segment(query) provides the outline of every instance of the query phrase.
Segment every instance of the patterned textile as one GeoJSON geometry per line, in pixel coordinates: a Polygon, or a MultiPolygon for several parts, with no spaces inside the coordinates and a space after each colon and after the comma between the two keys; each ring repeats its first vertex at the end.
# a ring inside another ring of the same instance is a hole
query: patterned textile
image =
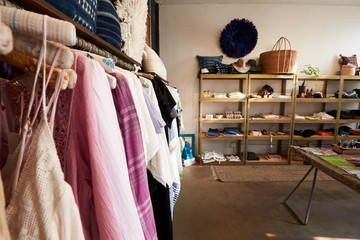
{"type": "MultiPolygon", "coordinates": [[[[0,55],[0,59],[4,60],[10,64],[15,66],[26,72],[28,72],[34,75],[35,77],[36,69],[38,64],[38,60],[33,58],[29,57],[28,56],[15,51],[12,51],[10,54],[6,55],[0,55]]],[[[53,88],[55,87],[56,80],[57,76],[61,70],[61,69],[54,68],[53,73],[51,77],[49,85],[53,88]]],[[[66,89],[69,83],[70,79],[69,74],[65,73],[64,79],[63,83],[61,87],[62,89],[66,89]]],[[[46,67],[47,76],[48,75],[50,70],[50,66],[48,64],[46,67]]],[[[42,66],[41,68],[39,78],[42,78],[42,66]]]]}
{"type": "Polygon", "coordinates": [[[113,95],[119,123],[124,143],[130,180],[133,194],[142,226],[145,239],[150,240],[157,239],[156,227],[153,212],[147,179],[146,166],[146,161],[145,157],[140,125],[136,110],[131,93],[124,77],[120,73],[115,73],[118,83],[117,87],[113,91],[113,95]]]}
{"type": "MultiPolygon", "coordinates": [[[[43,21],[44,15],[39,14],[32,12],[15,8],[0,6],[1,17],[1,21],[17,32],[31,35],[42,39],[43,35],[43,21]]],[[[68,46],[72,46],[76,44],[76,29],[74,25],[69,22],[49,17],[47,17],[47,40],[54,41],[68,46]]],[[[63,1],[55,1],[59,3],[63,3],[63,1]]],[[[69,2],[75,2],[74,0],[69,2]]]]}
{"type": "MultiPolygon", "coordinates": [[[[84,239],[79,213],[72,192],[71,188],[64,180],[64,176],[61,170],[55,147],[47,121],[43,118],[32,134],[31,145],[24,159],[25,165],[20,176],[18,185],[10,201],[6,211],[7,217],[12,239],[68,239],[79,240],[84,239]]],[[[16,161],[19,147],[13,156],[12,161],[16,161]]]]}
{"type": "Polygon", "coordinates": [[[97,18],[96,23],[96,35],[97,35],[118,49],[121,49],[121,35],[120,22],[116,11],[114,6],[110,0],[98,0],[97,18]]]}
{"type": "MultiPolygon", "coordinates": [[[[205,68],[208,69],[208,70],[210,74],[214,74],[217,73],[217,65],[215,64],[222,63],[223,56],[197,56],[198,61],[199,63],[199,67],[201,71],[201,69],[205,68]]],[[[199,70],[199,75],[200,73],[200,72],[199,70]]]]}
{"type": "Polygon", "coordinates": [[[227,74],[232,73],[232,64],[228,64],[216,63],[217,73],[220,74],[227,74]]]}
{"type": "Polygon", "coordinates": [[[92,32],[95,32],[96,26],[97,4],[97,0],[76,0],[78,1],[70,0],[64,0],[60,1],[56,0],[45,0],[46,2],[50,4],[63,13],[92,32]]]}

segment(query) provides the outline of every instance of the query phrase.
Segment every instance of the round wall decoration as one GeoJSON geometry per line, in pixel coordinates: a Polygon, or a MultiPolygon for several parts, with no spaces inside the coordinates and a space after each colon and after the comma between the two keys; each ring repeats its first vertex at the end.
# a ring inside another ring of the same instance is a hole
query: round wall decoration
{"type": "Polygon", "coordinates": [[[258,38],[258,34],[257,30],[255,26],[252,22],[248,20],[243,18],[244,19],[234,19],[229,23],[225,27],[221,32],[219,42],[220,42],[220,46],[222,50],[228,57],[235,58],[241,58],[249,54],[255,47],[257,43],[258,38]]]}

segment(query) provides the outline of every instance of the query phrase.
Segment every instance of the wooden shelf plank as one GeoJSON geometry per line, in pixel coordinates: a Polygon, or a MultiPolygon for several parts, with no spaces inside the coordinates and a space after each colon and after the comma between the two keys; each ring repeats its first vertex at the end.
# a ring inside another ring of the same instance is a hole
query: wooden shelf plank
{"type": "Polygon", "coordinates": [[[334,138],[334,136],[324,136],[314,135],[310,137],[305,137],[294,135],[293,139],[296,140],[303,140],[307,141],[318,140],[325,140],[332,141],[334,138]]]}
{"type": "Polygon", "coordinates": [[[199,75],[204,79],[202,80],[246,80],[247,76],[247,74],[203,74],[199,75]]]}
{"type": "Polygon", "coordinates": [[[312,76],[308,76],[304,75],[302,76],[297,76],[297,79],[300,80],[307,80],[311,81],[322,80],[340,80],[341,76],[337,75],[324,75],[312,76]]]}
{"type": "MultiPolygon", "coordinates": [[[[266,135],[264,136],[248,136],[248,140],[256,140],[260,141],[265,140],[269,140],[270,142],[270,135],[266,135]]],[[[277,136],[272,136],[273,140],[287,140],[289,139],[289,135],[281,135],[277,136]]]]}
{"type": "Polygon", "coordinates": [[[249,98],[248,101],[251,102],[289,102],[289,103],[293,100],[290,98],[249,98]]]}
{"type": "Polygon", "coordinates": [[[225,119],[227,118],[219,119],[205,119],[203,118],[201,119],[202,123],[244,123],[245,121],[245,119],[244,118],[240,119],[225,119]]]}
{"type": "Polygon", "coordinates": [[[360,139],[360,135],[346,135],[342,136],[338,136],[338,140],[353,140],[360,139]]]}
{"type": "Polygon", "coordinates": [[[300,103],[305,102],[305,103],[314,102],[314,103],[319,102],[338,102],[338,99],[334,98],[296,98],[296,102],[300,103]]]}
{"type": "Polygon", "coordinates": [[[360,76],[340,76],[346,81],[359,81],[360,80],[360,76]]]}
{"type": "Polygon", "coordinates": [[[222,136],[206,136],[206,134],[204,131],[201,135],[201,139],[204,140],[243,140],[244,138],[243,134],[242,136],[226,136],[222,134],[220,135],[222,136]]]}
{"type": "Polygon", "coordinates": [[[280,75],[264,74],[249,74],[249,76],[251,79],[252,80],[285,80],[283,79],[289,80],[293,80],[294,75],[280,75]]]}
{"type": "Polygon", "coordinates": [[[343,103],[360,103],[360,98],[342,98],[341,101],[343,103]]]}
{"type": "Polygon", "coordinates": [[[249,119],[249,123],[291,123],[291,119],[249,119]]]}
{"type": "Polygon", "coordinates": [[[201,100],[203,102],[245,102],[246,100],[246,98],[240,98],[242,99],[238,98],[206,98],[202,97],[201,100]]]}
{"type": "Polygon", "coordinates": [[[120,50],[116,48],[87,29],[73,20],[69,17],[52,6],[46,2],[42,0],[15,0],[16,3],[21,6],[26,10],[48,15],[52,17],[70,22],[76,27],[76,31],[77,35],[85,40],[90,42],[94,44],[101,49],[105,50],[123,60],[131,64],[135,64],[141,67],[141,64],[128,56],[120,50]]]}
{"type": "Polygon", "coordinates": [[[336,122],[336,120],[335,119],[331,119],[321,120],[323,119],[315,120],[299,119],[295,119],[295,121],[294,119],[295,123],[304,123],[309,124],[316,123],[314,124],[318,123],[321,124],[319,123],[324,123],[335,124],[336,122]]]}
{"type": "Polygon", "coordinates": [[[341,119],[340,118],[339,123],[360,123],[360,119],[341,119]]]}

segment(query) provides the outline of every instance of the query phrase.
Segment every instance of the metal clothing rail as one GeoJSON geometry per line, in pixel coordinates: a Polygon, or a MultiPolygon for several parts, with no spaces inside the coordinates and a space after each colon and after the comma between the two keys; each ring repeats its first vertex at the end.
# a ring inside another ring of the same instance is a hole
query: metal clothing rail
{"type": "Polygon", "coordinates": [[[81,38],[77,37],[75,48],[99,55],[103,57],[105,57],[113,59],[115,61],[115,65],[116,65],[124,69],[131,71],[135,71],[135,66],[127,62],[104,50],[89,42],[88,42],[81,38]]]}

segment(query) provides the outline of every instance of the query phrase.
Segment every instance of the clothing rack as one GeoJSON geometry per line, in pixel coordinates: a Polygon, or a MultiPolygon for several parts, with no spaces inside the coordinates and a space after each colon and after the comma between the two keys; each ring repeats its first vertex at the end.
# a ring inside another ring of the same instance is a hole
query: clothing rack
{"type": "Polygon", "coordinates": [[[77,37],[75,48],[78,49],[90,52],[101,56],[104,57],[110,58],[114,60],[116,65],[124,69],[131,71],[135,71],[135,66],[129,63],[106,51],[89,42],[88,42],[81,38],[77,37]]]}

